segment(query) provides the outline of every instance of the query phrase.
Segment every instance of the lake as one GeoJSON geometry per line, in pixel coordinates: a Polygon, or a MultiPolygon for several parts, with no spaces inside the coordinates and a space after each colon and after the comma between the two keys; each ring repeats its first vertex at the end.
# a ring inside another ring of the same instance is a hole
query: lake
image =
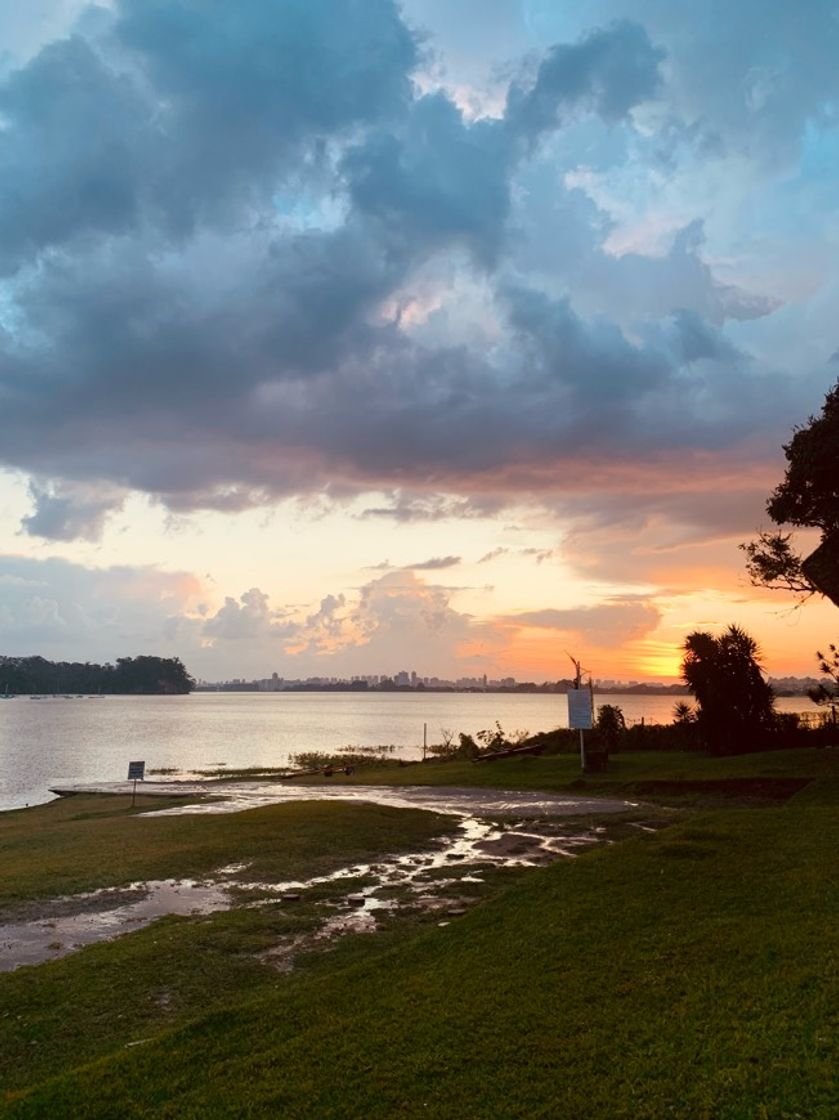
{"type": "MultiPolygon", "coordinates": [[[[441,729],[472,734],[499,721],[507,734],[522,729],[531,733],[567,725],[566,696],[553,694],[391,693],[286,693],[196,693],[189,696],[109,696],[103,699],[48,698],[35,701],[23,696],[0,702],[0,810],[48,801],[50,785],[126,779],[128,760],[144,759],[148,769],[173,768],[189,772],[223,763],[230,767],[285,765],[294,753],[313,750],[332,752],[343,746],[397,746],[396,757],[420,756],[424,722],[428,724],[428,743],[441,742],[441,729]]],[[[596,695],[596,703],[618,703],[628,721],[669,722],[676,698],[669,696],[596,695]]],[[[780,698],[779,711],[806,711],[815,708],[807,698],[780,698]]]]}

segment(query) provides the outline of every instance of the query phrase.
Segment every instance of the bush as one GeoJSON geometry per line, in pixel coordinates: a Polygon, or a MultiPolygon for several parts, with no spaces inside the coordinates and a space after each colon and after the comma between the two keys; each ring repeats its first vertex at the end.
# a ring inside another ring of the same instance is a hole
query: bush
{"type": "Polygon", "coordinates": [[[626,724],[622,709],[618,705],[604,704],[599,707],[595,726],[596,732],[595,743],[608,754],[617,750],[626,732],[626,724]]]}

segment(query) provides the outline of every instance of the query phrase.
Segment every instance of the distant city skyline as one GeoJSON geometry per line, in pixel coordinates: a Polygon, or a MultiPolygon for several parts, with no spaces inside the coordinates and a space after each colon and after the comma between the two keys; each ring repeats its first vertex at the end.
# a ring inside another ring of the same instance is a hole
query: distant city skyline
{"type": "MultiPolygon", "coordinates": [[[[434,675],[421,676],[413,670],[399,670],[390,673],[343,676],[313,676],[302,678],[285,678],[275,672],[269,677],[244,678],[238,677],[217,681],[198,680],[200,688],[219,688],[229,686],[247,686],[257,691],[268,692],[292,690],[301,686],[318,687],[364,685],[375,689],[384,687],[398,689],[441,689],[503,691],[526,687],[541,688],[545,686],[570,685],[574,677],[559,678],[555,680],[521,681],[511,676],[492,678],[487,676],[447,678],[434,675]]],[[[592,678],[591,683],[593,688],[603,693],[628,689],[651,687],[672,688],[684,682],[621,680],[609,678],[592,678]]],[[[824,679],[811,675],[800,676],[768,677],[776,691],[802,694],[824,679]]],[[[587,688],[590,679],[586,677],[584,683],[587,688]]]]}
{"type": "Polygon", "coordinates": [[[180,657],[201,678],[258,674],[269,664],[286,676],[372,674],[409,656],[417,672],[447,677],[560,679],[570,649],[601,677],[675,681],[685,635],[737,623],[757,638],[773,675],[816,670],[815,651],[838,637],[836,607],[750,587],[738,545],[767,525],[766,500],[784,473],[783,443],[818,409],[839,371],[839,196],[839,25],[833,0],[676,4],[652,0],[502,0],[231,3],[41,0],[3,6],[0,164],[0,653],[101,661],[141,653],[180,657]]]}

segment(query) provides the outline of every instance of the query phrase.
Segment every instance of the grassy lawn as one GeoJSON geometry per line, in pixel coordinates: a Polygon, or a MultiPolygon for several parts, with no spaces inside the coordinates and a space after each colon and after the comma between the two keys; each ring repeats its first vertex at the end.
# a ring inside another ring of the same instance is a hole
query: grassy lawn
{"type": "MultiPolygon", "coordinates": [[[[135,811],[127,797],[80,795],[31,809],[0,815],[0,918],[31,917],[46,896],[107,885],[112,886],[146,878],[203,876],[234,860],[250,862],[241,878],[272,882],[307,878],[392,852],[420,850],[454,826],[452,819],[428,813],[367,805],[304,802],[256,809],[231,815],[138,818],[143,808],[159,809],[171,804],[158,798],[138,799],[135,811]]],[[[198,918],[166,918],[148,928],[45,965],[0,975],[0,1083],[4,1091],[36,1081],[61,1068],[76,1066],[214,1008],[220,1008],[277,984],[277,973],[259,962],[258,955],[286,938],[304,935],[318,926],[317,901],[329,892],[325,888],[307,893],[305,901],[284,909],[281,905],[235,910],[198,918]]]]}
{"type": "Polygon", "coordinates": [[[578,756],[566,754],[515,757],[477,764],[469,761],[431,762],[402,766],[396,763],[360,768],[351,776],[336,774],[332,778],[315,777],[299,780],[295,784],[341,785],[354,784],[473,786],[514,790],[569,791],[595,794],[625,790],[631,793],[637,783],[704,781],[735,781],[761,779],[829,778],[839,775],[839,747],[835,750],[811,749],[776,751],[714,759],[700,753],[672,752],[628,752],[612,755],[606,774],[582,775],[578,756]]]}
{"type": "MultiPolygon", "coordinates": [[[[371,937],[349,937],[330,953],[312,956],[291,975],[278,975],[255,960],[259,948],[313,920],[305,909],[284,914],[277,907],[160,922],[146,930],[55,963],[0,977],[0,1050],[7,1063],[7,1116],[28,1117],[546,1117],[568,1120],[832,1120],[839,1112],[835,1082],[836,936],[835,857],[839,838],[831,752],[795,752],[724,760],[664,757],[655,768],[632,755],[630,780],[674,779],[673,766],[683,765],[689,781],[703,777],[815,777],[815,781],[781,808],[733,808],[684,812],[680,824],[515,877],[472,911],[440,928],[434,920],[371,937]]],[[[495,764],[506,788],[527,788],[525,774],[561,760],[548,758],[495,764]]],[[[229,818],[188,818],[219,824],[265,813],[259,810],[229,818]]],[[[300,805],[303,816],[335,805],[300,805]]],[[[447,777],[439,784],[466,784],[464,778],[447,777]]]]}
{"type": "Polygon", "coordinates": [[[451,820],[423,812],[409,812],[380,806],[302,802],[270,806],[233,814],[148,817],[140,815],[143,809],[163,809],[170,803],[157,797],[139,798],[133,811],[126,796],[80,795],[33,808],[0,814],[0,917],[21,902],[149,879],[204,877],[231,861],[251,863],[246,878],[278,881],[321,874],[383,852],[410,849],[453,827],[451,820]]]}

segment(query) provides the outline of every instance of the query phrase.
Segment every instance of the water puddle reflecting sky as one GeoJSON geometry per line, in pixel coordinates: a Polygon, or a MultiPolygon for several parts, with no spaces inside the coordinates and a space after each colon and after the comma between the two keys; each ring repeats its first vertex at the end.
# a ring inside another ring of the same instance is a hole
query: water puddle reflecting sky
{"type": "MultiPolygon", "coordinates": [[[[161,814],[229,813],[271,804],[304,800],[341,800],[353,802],[368,802],[395,807],[420,809],[447,814],[498,817],[554,817],[622,812],[633,805],[627,801],[611,798],[572,796],[567,794],[460,787],[337,785],[333,786],[293,784],[278,782],[144,782],[140,788],[144,795],[202,797],[210,794],[214,800],[202,800],[188,805],[157,811],[161,814]]],[[[54,788],[60,793],[131,793],[131,784],[124,783],[91,783],[54,788]]]]}
{"type": "MultiPolygon", "coordinates": [[[[232,813],[270,804],[306,800],[340,800],[426,810],[459,817],[459,828],[431,850],[384,856],[372,863],[348,865],[324,876],[274,883],[248,880],[248,864],[236,861],[216,870],[209,879],[151,881],[49,901],[39,906],[35,916],[0,925],[0,972],[56,959],[83,947],[134,931],[165,915],[198,915],[240,906],[296,906],[314,888],[335,885],[335,896],[318,897],[320,920],[314,933],[287,938],[259,958],[282,971],[293,967],[294,955],[303,949],[325,944],[349,932],[374,932],[382,914],[406,907],[436,912],[446,920],[462,915],[476,900],[469,888],[482,883],[482,871],[493,868],[535,867],[560,858],[573,857],[579,849],[609,840],[605,826],[573,825],[573,817],[619,813],[632,806],[621,800],[514,791],[449,787],[319,786],[291,785],[278,782],[240,783],[199,783],[146,782],[142,793],[166,796],[213,796],[187,805],[148,812],[141,816],[232,813]]],[[[95,783],[72,787],[72,792],[130,793],[128,783],[95,783]]]]}

